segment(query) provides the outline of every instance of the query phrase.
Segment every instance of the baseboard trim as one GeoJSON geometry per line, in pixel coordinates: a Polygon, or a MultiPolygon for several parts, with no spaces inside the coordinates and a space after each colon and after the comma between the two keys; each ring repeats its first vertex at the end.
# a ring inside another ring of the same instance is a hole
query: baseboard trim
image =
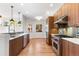
{"type": "Polygon", "coordinates": [[[45,38],[29,38],[32,39],[47,39],[45,38]]]}

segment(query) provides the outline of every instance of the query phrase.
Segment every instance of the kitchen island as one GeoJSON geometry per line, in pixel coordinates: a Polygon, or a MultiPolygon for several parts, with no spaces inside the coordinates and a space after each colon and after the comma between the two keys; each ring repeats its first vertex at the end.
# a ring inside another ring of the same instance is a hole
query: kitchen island
{"type": "Polygon", "coordinates": [[[12,35],[9,41],[9,56],[15,56],[19,54],[22,50],[22,49],[26,47],[29,42],[29,34],[27,33],[21,33],[23,34],[18,34],[12,35]]]}
{"type": "Polygon", "coordinates": [[[22,50],[22,49],[26,47],[29,42],[29,34],[27,33],[12,34],[14,35],[11,34],[11,35],[7,33],[3,33],[5,34],[0,34],[0,56],[17,56],[22,50]]]}

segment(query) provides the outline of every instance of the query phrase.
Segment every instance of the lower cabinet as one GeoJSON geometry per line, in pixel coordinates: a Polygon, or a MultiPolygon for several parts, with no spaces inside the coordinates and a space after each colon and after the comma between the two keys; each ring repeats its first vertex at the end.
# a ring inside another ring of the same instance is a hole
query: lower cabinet
{"type": "Polygon", "coordinates": [[[9,55],[11,56],[15,56],[19,54],[19,53],[23,48],[23,41],[24,37],[22,36],[20,37],[19,37],[9,41],[9,55]]]}
{"type": "Polygon", "coordinates": [[[61,48],[62,56],[79,56],[79,45],[73,43],[62,39],[61,43],[62,41],[62,48],[61,46],[62,50],[61,48]]]}
{"type": "Polygon", "coordinates": [[[14,40],[9,40],[9,56],[14,56],[15,55],[14,52],[14,40]]]}
{"type": "Polygon", "coordinates": [[[63,53],[60,53],[64,56],[68,56],[69,54],[69,50],[68,52],[69,48],[68,41],[62,40],[62,47],[60,48],[62,48],[61,52],[63,53]]]}
{"type": "Polygon", "coordinates": [[[69,56],[79,56],[79,45],[69,42],[69,47],[70,45],[69,52],[69,56]]]}
{"type": "Polygon", "coordinates": [[[75,43],[69,42],[69,56],[75,56],[76,50],[75,46],[77,45],[73,44],[75,43]]]}
{"type": "Polygon", "coordinates": [[[79,45],[76,45],[75,48],[76,49],[75,52],[75,56],[79,56],[79,45]]]}
{"type": "Polygon", "coordinates": [[[29,38],[29,34],[27,34],[27,45],[29,43],[30,39],[29,38]]]}
{"type": "Polygon", "coordinates": [[[21,36],[17,38],[14,38],[15,39],[9,40],[9,56],[17,56],[20,53],[23,48],[25,48],[29,42],[29,34],[25,35],[26,36],[26,38],[24,38],[24,36],[21,36]],[[24,44],[25,44],[25,47],[24,47],[24,44]],[[25,39],[25,40],[24,40],[25,39]]]}
{"type": "Polygon", "coordinates": [[[28,44],[30,39],[29,38],[29,34],[25,34],[27,35],[24,35],[23,46],[24,49],[28,44]]]}

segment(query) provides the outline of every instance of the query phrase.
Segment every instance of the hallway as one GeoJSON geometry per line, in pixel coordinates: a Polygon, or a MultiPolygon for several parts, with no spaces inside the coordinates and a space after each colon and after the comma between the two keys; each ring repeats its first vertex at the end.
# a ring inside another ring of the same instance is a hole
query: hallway
{"type": "Polygon", "coordinates": [[[46,44],[46,40],[44,39],[31,39],[30,42],[26,48],[24,48],[24,51],[23,49],[19,55],[20,56],[55,56],[55,54],[52,49],[51,46],[50,46],[46,44]]]}

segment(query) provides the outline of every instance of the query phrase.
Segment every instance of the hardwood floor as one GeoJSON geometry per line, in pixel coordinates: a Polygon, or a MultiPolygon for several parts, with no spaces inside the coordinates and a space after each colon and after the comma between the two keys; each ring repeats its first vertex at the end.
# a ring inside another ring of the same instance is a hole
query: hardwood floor
{"type": "Polygon", "coordinates": [[[46,44],[46,40],[44,39],[31,39],[30,42],[27,47],[23,49],[23,51],[18,55],[21,56],[55,56],[55,54],[52,49],[51,46],[50,46],[46,44]]]}

